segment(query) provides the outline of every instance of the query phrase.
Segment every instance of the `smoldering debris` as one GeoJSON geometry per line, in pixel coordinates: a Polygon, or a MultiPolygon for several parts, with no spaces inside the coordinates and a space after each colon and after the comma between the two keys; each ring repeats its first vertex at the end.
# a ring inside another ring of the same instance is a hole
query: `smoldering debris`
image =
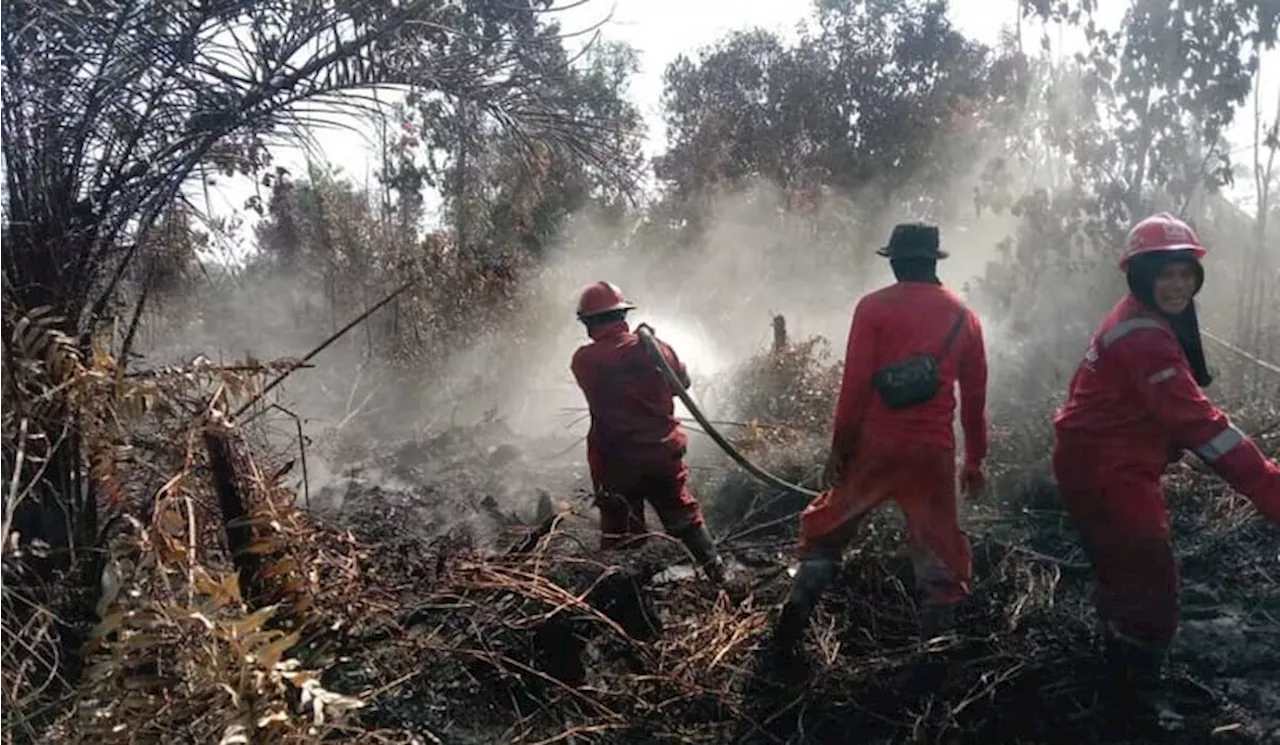
{"type": "MultiPolygon", "coordinates": [[[[522,441],[497,417],[388,445],[333,469],[340,477],[316,486],[311,513],[274,477],[281,466],[250,448],[232,474],[252,499],[254,570],[277,591],[269,606],[243,597],[234,558],[222,545],[208,462],[182,436],[138,438],[112,479],[136,494],[155,494],[153,521],[132,521],[112,532],[112,597],[86,635],[86,675],[73,707],[32,739],[49,743],[131,743],[139,732],[159,742],[218,741],[250,716],[264,742],[449,743],[824,743],[847,742],[850,729],[864,742],[1274,742],[1280,735],[1272,671],[1280,665],[1280,638],[1275,633],[1280,535],[1259,521],[1244,500],[1189,464],[1173,469],[1166,483],[1175,512],[1174,537],[1187,585],[1185,623],[1170,672],[1182,719],[1153,734],[1116,706],[1095,648],[1088,570],[1080,571],[1074,536],[1038,477],[1010,478],[1006,491],[968,509],[963,522],[973,535],[976,583],[955,634],[921,643],[901,527],[889,510],[876,516],[855,542],[806,636],[807,666],[773,665],[761,647],[788,587],[786,546],[794,540],[795,518],[728,476],[702,485],[723,551],[736,567],[735,592],[717,592],[695,573],[665,571],[690,564],[684,549],[659,534],[635,551],[599,551],[590,506],[577,499],[573,469],[547,455],[552,444],[522,441]],[[159,479],[173,488],[146,488],[159,479]]],[[[797,480],[816,466],[811,441],[800,437],[761,461],[797,480]]]]}
{"type": "Polygon", "coordinates": [[[363,457],[329,467],[333,474],[311,497],[316,516],[384,540],[428,541],[445,535],[480,546],[493,546],[514,530],[539,522],[539,504],[550,499],[551,490],[580,504],[585,500],[585,489],[575,489],[586,484],[583,465],[574,461],[580,439],[572,436],[550,437],[532,441],[518,437],[501,418],[487,417],[473,424],[455,426],[398,442],[380,443],[363,457]]]}
{"type": "MultiPolygon", "coordinates": [[[[908,559],[900,551],[902,535],[885,525],[867,534],[848,558],[838,581],[818,611],[808,635],[806,667],[774,668],[760,647],[787,585],[779,566],[738,565],[749,592],[739,604],[698,580],[653,583],[656,568],[679,558],[661,542],[637,552],[598,553],[571,528],[550,530],[527,554],[453,555],[434,587],[419,597],[412,630],[379,656],[382,680],[412,674],[412,680],[376,698],[369,714],[381,727],[399,727],[431,701],[431,731],[443,740],[474,733],[480,722],[501,741],[664,742],[845,742],[851,729],[865,742],[1206,742],[1266,742],[1280,733],[1280,723],[1265,705],[1273,693],[1250,673],[1280,662],[1280,646],[1257,626],[1266,617],[1248,608],[1247,593],[1224,599],[1218,620],[1190,623],[1177,650],[1170,680],[1184,718],[1158,733],[1141,727],[1108,694],[1105,671],[1097,654],[1086,577],[993,539],[975,538],[977,584],[956,634],[923,643],[918,638],[908,559]],[[1213,642],[1241,661],[1233,668],[1210,665],[1202,655],[1210,627],[1213,642]]],[[[1275,551],[1274,540],[1258,535],[1252,549],[1275,551]]]]}
{"type": "MultiPolygon", "coordinates": [[[[364,651],[358,668],[340,664],[331,672],[336,690],[377,690],[361,722],[380,731],[429,731],[441,741],[592,742],[844,742],[851,728],[867,742],[1268,742],[1280,735],[1269,671],[1280,663],[1274,617],[1276,536],[1235,496],[1188,463],[1174,470],[1166,483],[1176,508],[1175,538],[1187,585],[1185,624],[1172,658],[1171,688],[1183,716],[1153,733],[1118,705],[1097,649],[1087,561],[1064,514],[1042,458],[1004,467],[987,502],[965,507],[975,551],[976,586],[956,635],[921,644],[900,519],[888,509],[867,524],[807,635],[807,666],[773,668],[761,645],[786,590],[786,568],[800,504],[730,469],[711,469],[695,482],[715,535],[736,571],[739,594],[718,593],[691,570],[680,548],[658,536],[636,552],[599,552],[589,500],[564,484],[566,467],[541,460],[501,422],[491,421],[401,443],[348,468],[326,495],[342,489],[342,507],[327,514],[369,542],[373,576],[422,577],[397,589],[399,633],[364,651]]],[[[768,469],[798,483],[814,479],[825,443],[806,431],[772,430],[758,422],[737,434],[768,469]]],[[[747,375],[737,384],[770,386],[771,376],[747,375]]]]}
{"type": "MultiPolygon", "coordinates": [[[[1263,743],[1280,734],[1272,703],[1276,692],[1264,672],[1280,663],[1272,613],[1277,584],[1264,566],[1280,549],[1275,536],[1250,516],[1222,519],[1235,496],[1218,493],[1205,475],[1189,468],[1176,472],[1169,486],[1184,515],[1174,527],[1188,586],[1186,622],[1174,654],[1170,685],[1183,718],[1152,732],[1117,705],[1097,649],[1088,575],[1074,535],[1052,505],[1051,489],[1033,465],[990,504],[970,508],[977,582],[956,634],[921,644],[901,524],[891,513],[876,516],[849,554],[839,579],[815,615],[803,668],[772,667],[761,645],[787,589],[783,546],[794,539],[794,520],[775,516],[793,505],[773,506],[728,474],[704,484],[715,530],[746,594],[739,598],[717,592],[693,572],[663,572],[688,560],[679,548],[657,536],[638,551],[597,552],[590,520],[574,517],[563,495],[536,500],[517,514],[484,518],[513,540],[459,545],[456,530],[418,539],[421,553],[407,554],[379,542],[377,524],[394,524],[397,536],[407,522],[402,512],[366,510],[376,577],[405,576],[405,562],[431,563],[429,583],[416,583],[399,592],[401,634],[365,651],[358,669],[342,664],[331,672],[336,690],[378,690],[361,721],[382,731],[429,731],[443,742],[500,741],[825,743],[846,741],[851,728],[867,742],[1206,742],[1263,743]],[[1239,581],[1222,582],[1223,560],[1231,560],[1239,581]],[[557,504],[535,527],[536,502],[557,504]]],[[[470,469],[483,472],[494,458],[515,465],[524,459],[491,443],[503,440],[500,427],[405,444],[388,453],[383,469],[433,460],[442,464],[398,476],[408,485],[470,469]]],[[[775,468],[813,457],[802,440],[789,456],[774,454],[775,468]]],[[[478,523],[486,508],[468,507],[478,523]]]]}

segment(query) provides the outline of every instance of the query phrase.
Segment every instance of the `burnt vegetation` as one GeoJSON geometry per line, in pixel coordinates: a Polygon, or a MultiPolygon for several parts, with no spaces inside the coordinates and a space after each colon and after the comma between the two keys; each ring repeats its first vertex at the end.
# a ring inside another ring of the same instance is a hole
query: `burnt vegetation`
{"type": "MultiPolygon", "coordinates": [[[[627,96],[639,53],[568,27],[546,1],[140,2],[24,0],[3,5],[3,729],[5,742],[181,743],[1036,742],[1150,742],[1099,700],[1088,570],[1047,474],[1051,416],[1095,321],[1120,290],[1110,254],[1131,219],[1161,208],[1188,216],[1214,251],[1201,310],[1217,375],[1210,393],[1272,458],[1280,448],[1279,116],[1258,84],[1260,58],[1275,47],[1280,14],[1265,0],[1136,0],[1115,28],[1100,23],[1092,1],[1022,2],[1022,22],[992,47],[963,36],[937,0],[821,2],[792,42],[765,31],[736,32],[669,65],[662,82],[667,151],[645,163],[643,118],[627,96]],[[813,486],[822,468],[844,341],[786,328],[825,297],[839,316],[877,279],[871,251],[899,218],[934,219],[968,251],[993,257],[963,289],[989,327],[993,489],[962,517],[975,542],[977,587],[957,636],[921,646],[897,517],[878,515],[855,544],[808,637],[816,672],[804,683],[757,675],[755,650],[786,591],[785,559],[803,503],[758,484],[717,456],[702,457],[694,481],[722,547],[749,579],[739,603],[687,576],[688,556],[662,537],[628,555],[597,552],[575,435],[530,436],[508,422],[541,396],[520,367],[546,353],[547,329],[568,325],[557,257],[624,257],[638,282],[660,275],[670,312],[696,317],[713,334],[767,340],[705,384],[724,428],[751,458],[786,480],[813,486]],[[297,174],[272,161],[273,149],[355,121],[371,114],[380,149],[377,182],[360,187],[320,162],[297,174]],[[207,191],[227,181],[252,184],[253,252],[228,256],[237,223],[208,213],[207,191]],[[1082,40],[1069,56],[1051,42],[1063,33],[1082,40]],[[501,337],[501,364],[476,364],[501,337]]],[[[1166,476],[1177,550],[1184,574],[1183,625],[1171,676],[1191,715],[1161,741],[1263,743],[1279,738],[1280,534],[1189,455],[1166,476]]]]}

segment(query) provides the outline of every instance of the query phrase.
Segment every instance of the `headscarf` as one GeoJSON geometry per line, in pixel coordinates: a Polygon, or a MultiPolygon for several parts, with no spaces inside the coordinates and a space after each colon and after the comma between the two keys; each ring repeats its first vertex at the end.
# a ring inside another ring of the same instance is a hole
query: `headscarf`
{"type": "Polygon", "coordinates": [[[1205,276],[1203,267],[1189,252],[1172,251],[1170,252],[1148,253],[1134,257],[1127,267],[1126,277],[1131,293],[1142,303],[1168,320],[1187,359],[1195,379],[1200,386],[1207,387],[1213,379],[1208,370],[1202,342],[1194,296],[1198,294],[1204,283],[1205,276]],[[1186,261],[1193,266],[1196,277],[1196,285],[1191,302],[1181,313],[1171,314],[1161,311],[1154,299],[1154,285],[1156,278],[1167,264],[1186,261]]]}

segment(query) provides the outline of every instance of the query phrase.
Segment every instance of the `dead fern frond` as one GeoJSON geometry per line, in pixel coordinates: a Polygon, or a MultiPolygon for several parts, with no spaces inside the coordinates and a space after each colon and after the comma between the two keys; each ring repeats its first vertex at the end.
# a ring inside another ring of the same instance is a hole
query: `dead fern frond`
{"type": "Polygon", "coordinates": [[[17,385],[24,389],[42,393],[65,383],[82,370],[80,352],[74,339],[61,330],[66,320],[50,313],[50,307],[42,307],[24,314],[13,323],[8,344],[10,360],[18,367],[13,373],[20,376],[17,385]]]}
{"type": "Polygon", "coordinates": [[[113,448],[105,447],[100,444],[96,444],[89,454],[89,468],[91,476],[100,490],[108,508],[112,512],[118,511],[125,506],[125,489],[119,477],[117,466],[117,454],[113,448]]]}

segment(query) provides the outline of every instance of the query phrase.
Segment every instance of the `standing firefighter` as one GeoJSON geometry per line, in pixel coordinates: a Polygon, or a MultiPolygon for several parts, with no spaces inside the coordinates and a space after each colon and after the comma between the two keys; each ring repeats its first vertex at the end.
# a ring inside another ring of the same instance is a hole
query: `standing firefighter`
{"type": "Polygon", "coordinates": [[[1193,299],[1205,280],[1200,262],[1207,252],[1189,226],[1168,213],[1159,213],[1133,225],[1118,265],[1127,277],[1130,293],[1119,301],[1099,326],[1070,385],[1068,400],[1055,416],[1056,440],[1053,468],[1065,506],[1080,532],[1097,574],[1096,605],[1103,626],[1106,656],[1121,690],[1136,694],[1135,702],[1153,714],[1160,704],[1160,677],[1163,660],[1178,626],[1179,576],[1170,542],[1170,524],[1159,481],[1167,463],[1189,448],[1274,521],[1280,521],[1280,470],[1207,399],[1200,387],[1210,384],[1193,299]]]}
{"type": "Polygon", "coordinates": [[[917,589],[923,605],[921,624],[924,636],[933,637],[954,625],[955,607],[970,590],[971,549],[958,524],[954,423],[956,381],[960,386],[961,415],[967,460],[961,477],[966,493],[976,494],[984,485],[983,463],[988,449],[985,406],[987,369],[982,329],[977,317],[937,279],[936,263],[948,255],[939,249],[939,229],[922,223],[895,226],[888,246],[877,253],[888,258],[898,282],[864,297],[854,310],[827,469],[827,488],[801,514],[798,552],[801,563],[770,647],[787,655],[795,650],[817,598],[835,576],[842,553],[864,516],[885,501],[895,501],[906,516],[917,589]]]}
{"type": "MultiPolygon", "coordinates": [[[[588,461],[601,518],[601,548],[638,545],[636,538],[645,534],[644,502],[649,501],[667,532],[684,543],[714,583],[724,581],[724,568],[705,525],[699,504],[687,487],[688,468],[683,460],[688,438],[674,415],[674,393],[639,337],[631,331],[625,319],[627,312],[634,308],[615,285],[601,281],[586,287],[581,295],[577,313],[593,342],[576,350],[570,367],[588,402],[591,424],[587,440],[588,461]]],[[[669,344],[653,339],[686,388],[689,384],[688,373],[669,344]]]]}

